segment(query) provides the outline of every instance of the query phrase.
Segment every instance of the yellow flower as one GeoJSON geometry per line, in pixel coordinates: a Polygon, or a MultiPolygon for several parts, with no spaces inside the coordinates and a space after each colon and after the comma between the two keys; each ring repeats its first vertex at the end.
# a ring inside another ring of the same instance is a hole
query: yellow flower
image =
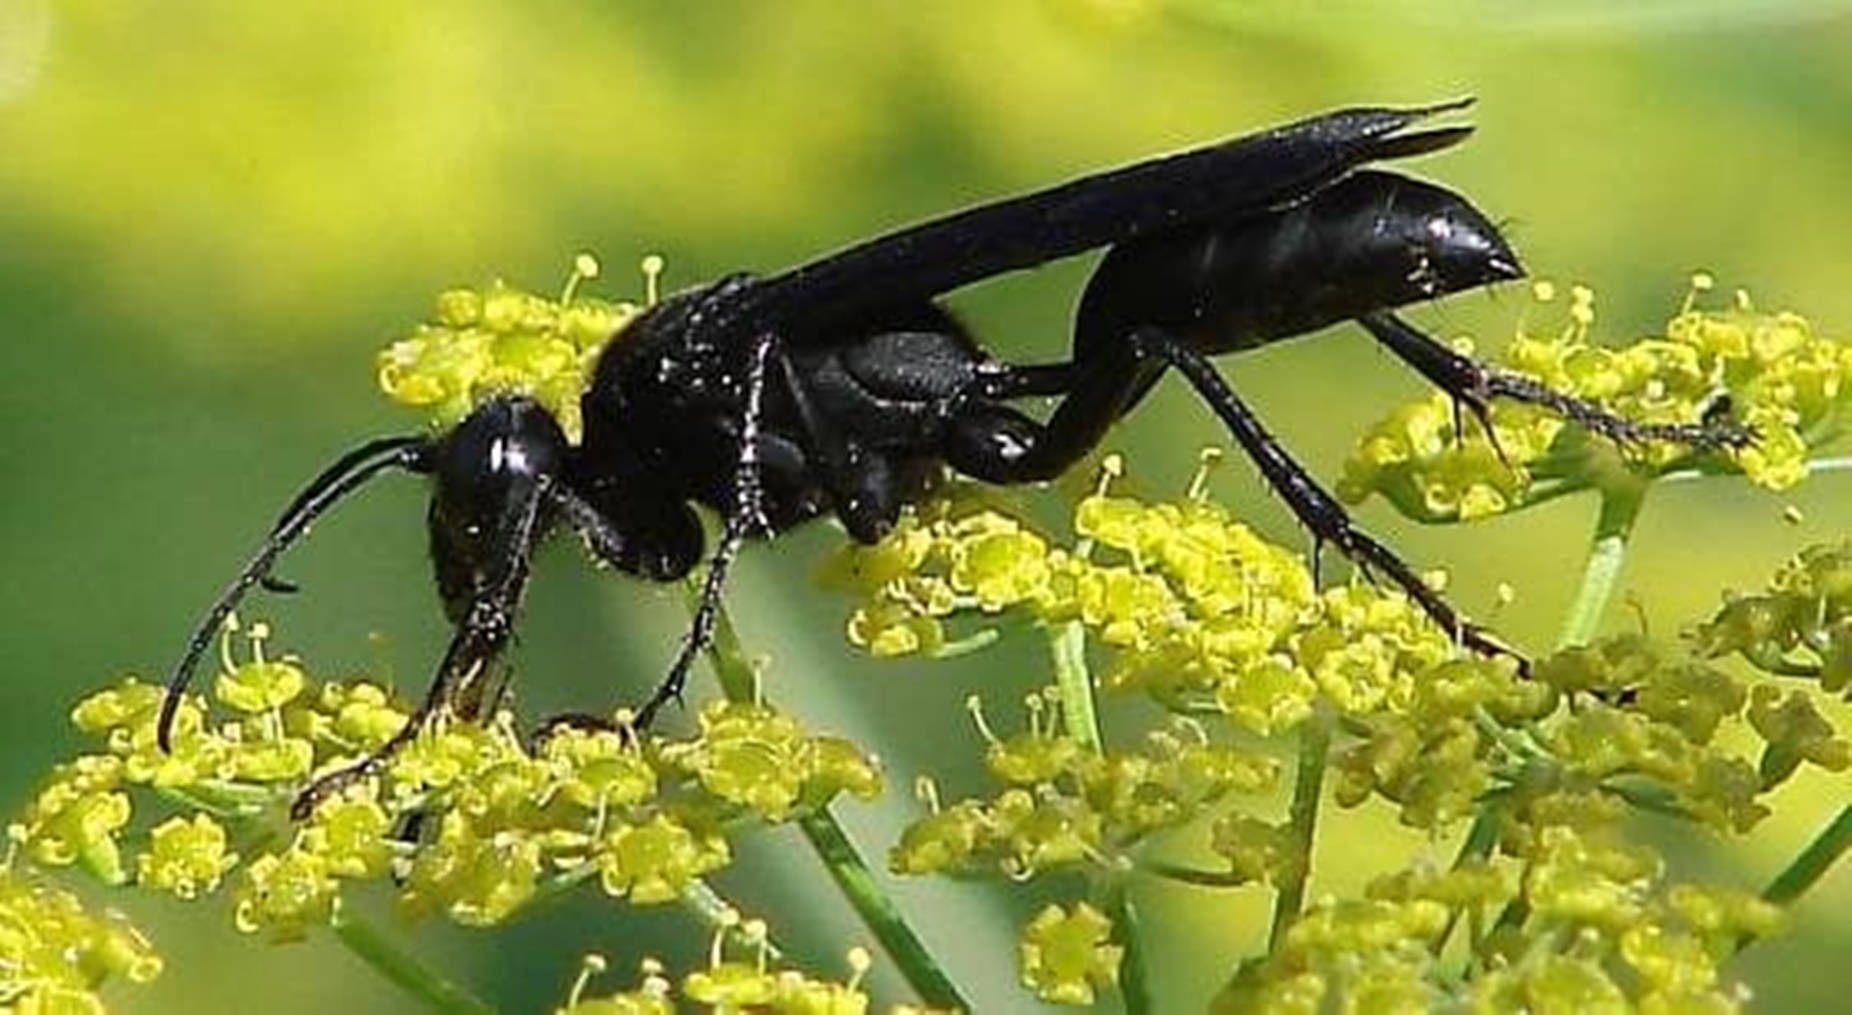
{"type": "Polygon", "coordinates": [[[1090,1005],[1096,1000],[1096,989],[1116,985],[1124,948],[1110,943],[1113,927],[1110,919],[1089,904],[1081,901],[1071,911],[1059,905],[1048,906],[1023,929],[1018,945],[1018,967],[1022,983],[1046,1002],[1068,1005],[1090,1005]]]}

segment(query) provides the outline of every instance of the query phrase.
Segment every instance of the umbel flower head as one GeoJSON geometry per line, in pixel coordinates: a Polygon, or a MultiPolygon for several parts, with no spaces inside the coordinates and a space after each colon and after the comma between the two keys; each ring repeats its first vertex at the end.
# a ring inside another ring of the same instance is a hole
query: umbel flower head
{"type": "Polygon", "coordinates": [[[1852,542],[1810,547],[1781,569],[1761,594],[1731,596],[1718,616],[1698,628],[1695,636],[1701,652],[1712,657],[1736,655],[1772,674],[1815,678],[1824,692],[1841,693],[1852,691],[1852,542]]]}
{"type": "Polygon", "coordinates": [[[1618,807],[1597,816],[1581,801],[1530,809],[1530,844],[1507,856],[1466,860],[1446,871],[1415,865],[1374,879],[1360,899],[1322,901],[1300,916],[1271,955],[1247,963],[1211,1006],[1214,1012],[1310,1012],[1340,1003],[1347,1010],[1425,1010],[1455,1006],[1474,1011],[1740,1011],[1742,991],[1723,980],[1718,967],[1745,942],[1772,934],[1781,922],[1778,908],[1741,890],[1670,881],[1657,852],[1624,841],[1618,807]],[[1456,927],[1464,929],[1478,971],[1464,984],[1449,983],[1439,947],[1456,927]]]}
{"type": "MultiPolygon", "coordinates": [[[[713,938],[706,967],[690,971],[680,982],[681,999],[716,1012],[766,1012],[775,1015],[862,1015],[869,1010],[869,998],[860,985],[874,962],[866,950],[857,946],[846,953],[849,976],[840,981],[812,976],[800,970],[774,967],[768,928],[763,920],[742,918],[736,910],[723,911],[713,938]],[[728,956],[728,939],[737,939],[749,954],[744,958],[728,956]]],[[[653,957],[641,961],[637,986],[599,997],[590,992],[591,980],[609,968],[602,956],[587,955],[565,1005],[557,1010],[558,1015],[668,1015],[684,1008],[677,1005],[676,990],[664,965],[653,957]]]]}
{"type": "Polygon", "coordinates": [[[842,738],[814,735],[771,705],[714,701],[700,708],[700,732],[682,741],[622,734],[623,714],[607,729],[561,728],[536,743],[518,735],[507,713],[476,723],[441,715],[372,774],[319,801],[306,821],[275,834],[283,812],[317,774],[352,765],[395,734],[408,715],[383,689],[369,683],[319,683],[299,660],[267,655],[268,628],[257,623],[244,632],[226,630],[213,695],[231,714],[215,718],[204,699],[189,696],[178,711],[172,753],[161,751],[153,735],[162,689],[132,679],[82,700],[72,712],[76,726],[100,739],[97,751],[60,766],[10,833],[29,859],[46,867],[80,864],[109,883],[129,882],[186,899],[214,894],[229,879],[236,926],[284,942],[338,918],[343,892],[356,881],[389,881],[407,913],[440,912],[465,925],[499,923],[543,891],[595,878],[609,895],[643,905],[675,900],[696,879],[731,862],[728,834],[745,824],[791,821],[845,792],[872,798],[882,783],[872,759],[842,738]],[[428,830],[422,842],[403,836],[409,820],[428,830]]]}
{"type": "MultiPolygon", "coordinates": [[[[1852,766],[1852,749],[1799,676],[1834,694],[1852,684],[1852,549],[1808,550],[1761,595],[1734,598],[1681,648],[1623,636],[1553,654],[1520,680],[1511,662],[1464,653],[1403,594],[1359,581],[1321,589],[1299,555],[1263,540],[1200,494],[1156,503],[1113,493],[1114,461],[1061,540],[984,504],[969,485],[915,507],[881,544],[841,552],[829,574],[858,597],[848,637],[875,656],[946,655],[982,646],[1005,620],[1049,631],[1057,686],[1028,696],[1023,728],[1000,735],[971,700],[989,792],[943,805],[931,778],[916,784],[926,809],[888,853],[897,874],[1086,881],[1089,897],[1046,906],[1020,930],[1016,957],[1022,984],[1049,1003],[1088,1004],[1131,973],[1138,924],[1122,890],[1135,870],[1211,888],[1270,886],[1282,900],[1270,953],[1247,963],[1216,999],[1217,1010],[1736,1010],[1744,996],[1719,970],[1741,944],[1774,931],[1779,910],[1747,892],[1674,880],[1662,855],[1627,838],[1629,812],[1648,809],[1714,834],[1743,834],[1769,813],[1765,797],[1806,764],[1836,772],[1852,766]],[[1360,897],[1300,903],[1311,869],[1309,824],[1299,824],[1302,786],[1347,807],[1382,800],[1408,825],[1440,835],[1477,816],[1467,850],[1445,871],[1423,856],[1378,876],[1360,897]],[[1085,639],[1109,655],[1100,687],[1143,697],[1169,714],[1131,745],[1095,729],[1085,639]],[[1300,769],[1287,822],[1269,812],[1284,737],[1299,737],[1300,769]],[[1191,836],[1208,866],[1190,867],[1159,855],[1191,836]],[[1745,679],[1714,662],[1735,653],[1774,676],[1745,679]]],[[[280,815],[314,777],[368,757],[403,727],[408,711],[375,683],[319,681],[299,660],[266,654],[267,629],[231,626],[211,696],[181,701],[167,752],[153,734],[162,691],[132,679],[83,700],[71,716],[97,745],[59,768],[8,830],[12,846],[0,880],[0,1008],[94,1011],[105,978],[151,978],[160,962],[137,935],[42,884],[38,867],[79,866],[102,880],[190,899],[224,894],[240,930],[285,943],[338,920],[356,882],[389,882],[403,912],[487,926],[585,881],[634,906],[712,897],[701,879],[731,862],[736,829],[808,817],[843,793],[874,796],[882,779],[870,755],[746,694],[701,706],[691,738],[638,737],[626,720],[523,739],[506,713],[471,722],[440,713],[409,745],[290,825],[280,815]]],[[[1520,334],[1505,355],[1511,368],[1644,421],[1687,422],[1728,411],[1756,431],[1753,446],[1697,456],[1677,447],[1616,448],[1532,407],[1496,406],[1488,434],[1463,438],[1444,399],[1405,408],[1366,439],[1346,479],[1350,497],[1380,492],[1417,517],[1450,521],[1521,507],[1586,485],[1643,481],[1672,470],[1735,470],[1776,489],[1805,474],[1804,452],[1844,428],[1848,353],[1793,315],[1684,309],[1659,337],[1616,350],[1592,346],[1593,293],[1578,289],[1560,335],[1520,334]]],[[[597,265],[583,257],[558,300],[495,284],[443,294],[433,320],[380,355],[380,387],[447,427],[492,393],[534,396],[578,440],[578,400],[597,354],[637,309],[578,297],[597,265]]],[[[843,982],[784,968],[764,925],[725,912],[707,964],[676,981],[648,959],[634,988],[595,998],[586,989],[604,962],[589,960],[563,1011],[668,1013],[684,1002],[718,1009],[861,1015],[868,954],[854,949],[843,982]]]]}
{"type": "MultiPolygon", "coordinates": [[[[541,403],[575,444],[583,431],[579,401],[601,350],[640,310],[634,302],[611,302],[578,295],[579,284],[599,275],[598,262],[588,254],[580,254],[561,294],[554,299],[512,287],[499,279],[482,288],[455,288],[438,295],[432,319],[380,352],[377,363],[378,387],[397,403],[428,410],[433,425],[442,430],[460,421],[484,399],[495,394],[524,394],[541,403]]],[[[662,259],[650,258],[644,264],[652,303],[662,259]]]]}
{"type": "Polygon", "coordinates": [[[122,978],[134,982],[149,982],[161,973],[163,963],[145,939],[121,918],[95,916],[86,911],[77,897],[10,863],[0,867],[0,1009],[25,1013],[101,1013],[105,1008],[96,991],[111,979],[122,978]]]}
{"type": "MultiPolygon", "coordinates": [[[[1409,517],[1432,522],[1462,521],[1510,511],[1611,481],[1617,467],[1644,479],[1685,469],[1740,472],[1757,485],[1779,491],[1805,477],[1807,451],[1844,435],[1852,417],[1852,344],[1818,335],[1798,313],[1757,311],[1741,290],[1729,310],[1703,309],[1697,299],[1714,285],[1709,275],[1698,274],[1683,308],[1667,324],[1663,333],[1622,346],[1599,345],[1590,337],[1595,316],[1593,290],[1574,286],[1567,321],[1553,330],[1530,320],[1547,316],[1534,307],[1499,354],[1501,366],[1540,381],[1553,390],[1595,401],[1627,418],[1651,423],[1688,423],[1726,412],[1752,430],[1755,440],[1737,451],[1697,454],[1673,444],[1620,448],[1539,407],[1494,400],[1489,435],[1462,415],[1444,393],[1402,406],[1371,428],[1349,458],[1336,492],[1352,504],[1380,494],[1409,517]]],[[[1555,286],[1540,282],[1532,289],[1540,308],[1555,301],[1555,286]]]]}
{"type": "MultiPolygon", "coordinates": [[[[1157,864],[1152,873],[1212,887],[1303,884],[1310,866],[1304,839],[1253,796],[1276,785],[1281,768],[1261,744],[1318,723],[1331,737],[1320,766],[1336,804],[1391,803],[1405,824],[1443,835],[1475,815],[1485,827],[1481,851],[1444,871],[1417,862],[1383,876],[1362,899],[1322,901],[1304,912],[1220,997],[1225,1011],[1416,1010],[1457,1002],[1491,1010],[1633,1004],[1652,1010],[1735,1010],[1741,997],[1718,969],[1743,940],[1773,932],[1778,910],[1744,892],[1674,881],[1658,853],[1626,838],[1625,817],[1643,806],[1716,834],[1745,834],[1770,812],[1764,798],[1804,764],[1838,772],[1852,765],[1852,749],[1805,689],[1743,678],[1705,661],[1730,650],[1789,660],[1787,672],[1814,676],[1840,616],[1852,553],[1808,550],[1763,598],[1732,600],[1684,646],[1624,635],[1542,657],[1523,680],[1506,663],[1465,654],[1399,594],[1357,582],[1319,591],[1297,556],[1264,541],[1198,496],[1161,504],[1111,494],[1109,479],[1076,506],[1071,540],[1047,536],[952,487],[908,517],[879,545],[844,549],[825,576],[858,596],[848,638],[876,656],[961,652],[984,641],[966,628],[1026,621],[1051,633],[1076,626],[1109,652],[1100,684],[1142,694],[1174,715],[1139,751],[1104,744],[1072,726],[1065,694],[1052,688],[1029,696],[1021,732],[995,731],[974,699],[975,739],[995,792],[944,803],[933,780],[918,783],[927,813],[907,827],[888,858],[895,873],[1022,880],[1083,874],[1096,886],[1143,867],[1158,832],[1181,844],[1193,833],[1218,863],[1203,869],[1157,864]],[[1480,973],[1463,983],[1435,957],[1461,927],[1480,973]]],[[[1081,1005],[1111,982],[1121,958],[1111,917],[1083,905],[1050,907],[1021,931],[1022,979],[1045,1000],[1081,1005]]]]}
{"type": "Polygon", "coordinates": [[[1180,715],[1216,714],[1256,735],[1289,731],[1308,718],[1322,700],[1356,718],[1428,705],[1457,713],[1460,705],[1439,700],[1439,692],[1521,712],[1547,710],[1554,701],[1548,689],[1516,679],[1513,662],[1465,654],[1402,593],[1357,581],[1319,590],[1302,556],[1264,540],[1202,496],[1155,504],[1111,494],[1108,480],[1073,508],[1074,544],[1062,546],[952,486],[945,496],[904,515],[893,531],[873,547],[848,546],[825,568],[825,578],[859,597],[848,624],[848,640],[878,656],[935,653],[967,642],[947,631],[954,625],[988,624],[1010,614],[1047,626],[1075,621],[1114,654],[1102,681],[1108,689],[1143,692],[1180,715]]]}

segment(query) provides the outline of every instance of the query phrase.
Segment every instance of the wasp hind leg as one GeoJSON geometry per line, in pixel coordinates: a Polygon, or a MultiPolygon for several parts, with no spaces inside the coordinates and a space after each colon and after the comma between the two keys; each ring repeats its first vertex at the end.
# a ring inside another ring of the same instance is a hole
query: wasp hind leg
{"type": "Polygon", "coordinates": [[[1556,391],[1529,377],[1490,366],[1464,356],[1387,311],[1360,317],[1360,323],[1386,348],[1474,414],[1497,449],[1489,414],[1490,399],[1501,398],[1537,405],[1622,445],[1653,441],[1684,444],[1700,451],[1743,447],[1753,439],[1753,433],[1743,425],[1727,418],[1706,418],[1694,424],[1647,423],[1620,416],[1591,401],[1556,391]]]}
{"type": "MultiPolygon", "coordinates": [[[[1315,562],[1321,547],[1330,544],[1370,574],[1387,577],[1460,643],[1485,654],[1515,655],[1513,650],[1467,619],[1389,549],[1354,525],[1347,512],[1274,438],[1199,350],[1162,329],[1147,327],[1134,330],[1124,342],[1071,369],[1067,395],[1045,425],[990,399],[973,399],[953,423],[945,455],[955,468],[986,481],[1004,483],[1039,481],[1055,477],[1094,448],[1115,420],[1167,369],[1174,368],[1190,382],[1200,399],[1216,414],[1313,539],[1315,562]]],[[[992,389],[1010,391],[1022,387],[1011,380],[1006,367],[992,389]]]]}

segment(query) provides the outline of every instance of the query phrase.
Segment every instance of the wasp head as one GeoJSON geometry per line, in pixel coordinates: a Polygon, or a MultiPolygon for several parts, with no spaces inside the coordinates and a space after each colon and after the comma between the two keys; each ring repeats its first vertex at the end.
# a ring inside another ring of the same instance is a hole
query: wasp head
{"type": "Polygon", "coordinates": [[[496,580],[511,558],[525,560],[529,546],[540,536],[547,521],[548,492],[562,484],[569,459],[569,443],[557,421],[540,403],[523,396],[500,396],[486,400],[435,444],[431,462],[434,487],[428,519],[432,555],[440,592],[453,621],[496,580]]]}

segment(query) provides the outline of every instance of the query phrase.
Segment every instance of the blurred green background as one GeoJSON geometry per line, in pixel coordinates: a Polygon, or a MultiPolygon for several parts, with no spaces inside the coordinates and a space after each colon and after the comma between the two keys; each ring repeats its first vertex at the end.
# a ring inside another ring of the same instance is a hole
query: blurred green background
{"type": "MultiPolygon", "coordinates": [[[[773,269],[927,214],[1336,106],[1478,95],[1473,142],[1415,167],[1462,190],[1502,221],[1536,274],[1598,287],[1601,334],[1626,338],[1659,326],[1699,266],[1840,336],[1852,329],[1852,14],[1845,3],[1521,3],[1327,4],[1081,0],[847,4],[823,0],[770,3],[131,3],[0,0],[0,616],[6,666],[0,796],[13,809],[76,740],[62,725],[71,700],[128,672],[160,673],[201,609],[301,481],[358,438],[417,425],[372,390],[372,355],[447,286],[500,276],[550,292],[581,248],[603,257],[602,293],[634,294],[637,258],[665,253],[672,287],[740,268],[773,269]]],[[[772,693],[814,721],[878,749],[892,776],[887,800],[840,811],[874,856],[914,810],[905,787],[930,770],[954,796],[980,787],[962,697],[983,688],[996,715],[1047,673],[1036,643],[952,663],[869,664],[842,643],[842,603],[797,581],[842,536],[819,526],[748,554],[731,598],[747,644],[773,657],[772,693]]],[[[446,635],[425,572],[420,484],[388,481],[325,522],[283,569],[306,593],[257,607],[326,676],[368,671],[420,688],[446,635]]],[[[1656,492],[1624,579],[1654,633],[1669,634],[1731,587],[1754,588],[1795,548],[1852,531],[1843,474],[1777,497],[1718,480],[1656,492]]],[[[608,707],[656,679],[681,629],[674,591],[597,576],[557,545],[540,561],[517,658],[523,712],[608,707]]],[[[168,905],[126,894],[116,900],[154,934],[170,965],[155,987],[112,993],[126,1011],[399,1011],[408,1003],[327,940],[281,949],[238,938],[223,904],[168,905]]],[[[627,977],[641,954],[692,955],[705,935],[674,909],[643,914],[590,897],[495,933],[422,925],[414,946],[509,1011],[543,1011],[562,996],[582,951],[602,950],[627,977]]],[[[1580,497],[1484,525],[1421,530],[1372,503],[1361,518],[1416,563],[1451,567],[1459,604],[1487,616],[1499,581],[1520,593],[1495,624],[1519,645],[1547,648],[1569,594],[1595,505],[1580,497]]],[[[1224,369],[1315,473],[1333,479],[1354,435],[1419,385],[1352,328],[1227,361],[1224,369]]],[[[842,950],[865,939],[794,835],[760,834],[718,883],[820,970],[840,971],[842,950]]],[[[894,889],[952,970],[988,1011],[1029,1007],[1011,983],[1014,927],[1028,900],[931,880],[894,889]]],[[[1140,897],[1167,929],[1156,941],[1168,1001],[1194,1006],[1264,930],[1265,894],[1152,888],[1140,897]]],[[[1852,874],[1840,871],[1804,902],[1789,938],[1757,949],[1732,969],[1757,984],[1765,1011],[1834,1007],[1852,978],[1837,952],[1852,926],[1852,874]]],[[[1060,352],[1083,263],[985,285],[954,301],[997,350],[1035,360],[1060,352]]],[[[1775,816],[1746,844],[1692,841],[1680,853],[1702,873],[1760,884],[1845,796],[1844,782],[1801,778],[1782,792],[1775,816]]],[[[1115,436],[1145,492],[1178,491],[1218,428],[1180,391],[1167,389],[1115,436]]],[[[1320,890],[1354,889],[1395,830],[1392,815],[1369,808],[1327,826],[1320,890]]],[[[1515,288],[1416,311],[1439,331],[1504,336],[1525,297],[1515,288]]],[[[1278,540],[1301,539],[1248,467],[1218,472],[1218,495],[1278,540]]]]}

